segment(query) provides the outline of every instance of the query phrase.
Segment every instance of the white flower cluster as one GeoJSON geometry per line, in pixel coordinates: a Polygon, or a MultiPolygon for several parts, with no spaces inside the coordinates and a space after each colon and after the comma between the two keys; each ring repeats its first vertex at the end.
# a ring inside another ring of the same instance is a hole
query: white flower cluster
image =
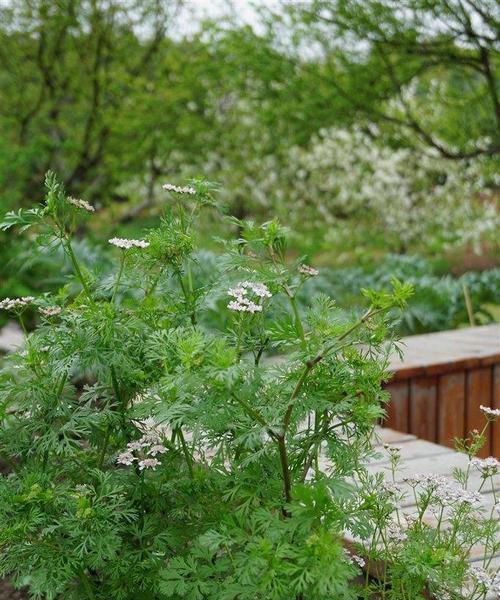
{"type": "Polygon", "coordinates": [[[67,201],[74,206],[78,208],[92,213],[95,212],[95,207],[86,201],[81,199],[77,199],[72,197],[67,197],[67,201]]]}
{"type": "Polygon", "coordinates": [[[34,301],[34,297],[30,296],[25,296],[27,297],[22,297],[11,299],[7,297],[4,300],[0,301],[0,310],[12,310],[26,307],[29,304],[34,301]]]}
{"type": "Polygon", "coordinates": [[[477,566],[471,566],[468,571],[469,575],[473,581],[483,587],[487,593],[496,594],[500,595],[500,574],[491,575],[487,570],[481,567],[477,566]]]}
{"type": "Polygon", "coordinates": [[[277,214],[286,214],[288,221],[304,224],[304,214],[310,214],[309,222],[314,223],[319,219],[329,226],[329,237],[337,239],[345,234],[345,219],[369,219],[371,228],[386,234],[387,244],[396,250],[411,244],[440,244],[446,247],[455,244],[471,243],[479,251],[481,240],[494,236],[499,224],[499,216],[495,206],[494,196],[485,188],[481,161],[449,161],[426,147],[395,149],[383,144],[360,128],[342,129],[322,129],[312,137],[308,146],[291,147],[282,165],[276,160],[262,160],[260,172],[245,192],[257,202],[269,203],[269,198],[275,199],[277,214]],[[475,202],[479,193],[482,202],[475,202]]]}
{"type": "Polygon", "coordinates": [[[402,530],[400,525],[395,522],[391,522],[387,527],[387,537],[391,542],[395,543],[404,542],[407,538],[407,534],[402,530]]]}
{"type": "Polygon", "coordinates": [[[109,243],[121,249],[127,250],[134,248],[143,248],[141,249],[147,248],[150,244],[144,240],[129,239],[121,238],[116,238],[116,237],[109,240],[109,243]]]}
{"type": "Polygon", "coordinates": [[[402,491],[401,487],[397,484],[386,480],[384,480],[381,487],[388,495],[392,496],[396,496],[401,495],[402,491]]]}
{"type": "Polygon", "coordinates": [[[49,317],[56,316],[61,313],[61,307],[57,306],[51,306],[47,307],[40,307],[39,309],[40,313],[46,317],[49,317]]]}
{"type": "Polygon", "coordinates": [[[258,299],[263,299],[272,297],[271,293],[265,284],[247,281],[244,281],[239,283],[237,287],[228,290],[228,294],[236,299],[229,302],[227,307],[231,310],[241,312],[250,312],[248,313],[262,312],[262,305],[248,297],[248,291],[252,292],[258,299]]]}
{"type": "Polygon", "coordinates": [[[366,563],[364,559],[358,555],[354,554],[349,554],[351,553],[346,552],[346,557],[348,561],[352,564],[357,564],[360,568],[364,567],[366,563]]]}
{"type": "Polygon", "coordinates": [[[496,418],[500,417],[500,409],[492,409],[492,408],[481,405],[480,406],[480,411],[488,418],[492,420],[496,419],[496,418]]]}
{"type": "Polygon", "coordinates": [[[403,481],[414,487],[421,485],[427,493],[431,493],[433,500],[438,502],[443,505],[456,506],[467,504],[472,508],[481,508],[483,505],[481,494],[463,489],[459,485],[443,476],[431,474],[416,474],[404,478],[403,481]]]}
{"type": "Polygon", "coordinates": [[[154,469],[162,463],[155,456],[167,453],[167,448],[163,445],[161,437],[155,430],[149,428],[140,439],[128,443],[125,451],[119,454],[116,460],[117,463],[128,466],[137,461],[139,470],[150,469],[154,469]]]}
{"type": "Polygon", "coordinates": [[[484,459],[475,458],[471,460],[471,464],[480,471],[483,477],[488,477],[493,476],[500,472],[500,461],[493,457],[489,457],[484,459]]]}
{"type": "Polygon", "coordinates": [[[313,277],[319,275],[319,271],[316,269],[310,266],[303,264],[299,267],[298,272],[307,277],[313,277]]]}
{"type": "Polygon", "coordinates": [[[187,194],[192,195],[196,194],[196,190],[193,187],[189,186],[178,186],[171,184],[167,183],[162,186],[163,189],[170,192],[181,194],[187,194]]]}

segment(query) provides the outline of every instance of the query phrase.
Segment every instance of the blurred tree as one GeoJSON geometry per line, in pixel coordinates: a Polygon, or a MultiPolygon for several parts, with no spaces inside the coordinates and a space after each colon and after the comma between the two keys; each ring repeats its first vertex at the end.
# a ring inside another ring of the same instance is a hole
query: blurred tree
{"type": "Polygon", "coordinates": [[[417,137],[449,159],[461,159],[484,155],[494,155],[500,153],[500,91],[498,82],[500,29],[500,10],[497,0],[315,0],[307,3],[285,3],[286,12],[292,19],[295,39],[300,39],[303,47],[314,42],[325,63],[323,75],[336,91],[351,103],[352,111],[366,115],[370,120],[390,124],[400,137],[417,137]]]}
{"type": "Polygon", "coordinates": [[[100,195],[112,188],[114,172],[105,167],[117,116],[129,102],[130,93],[139,79],[153,67],[170,21],[179,4],[176,0],[34,0],[14,0],[0,8],[0,82],[0,130],[4,160],[0,162],[1,189],[8,199],[35,199],[44,173],[50,168],[57,170],[75,193],[85,190],[88,196],[100,195]]]}

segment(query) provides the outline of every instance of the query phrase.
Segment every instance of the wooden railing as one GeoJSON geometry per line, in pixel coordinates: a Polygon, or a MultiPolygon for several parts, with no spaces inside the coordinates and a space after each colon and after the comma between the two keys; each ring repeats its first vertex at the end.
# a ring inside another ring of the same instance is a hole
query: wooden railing
{"type": "MultiPolygon", "coordinates": [[[[474,429],[482,430],[485,420],[480,411],[480,405],[500,409],[500,324],[483,326],[407,337],[403,339],[403,360],[395,356],[391,363],[392,378],[386,387],[391,396],[384,425],[399,431],[413,434],[420,438],[451,447],[455,437],[463,437],[474,429]]],[[[489,427],[486,433],[488,442],[482,452],[483,456],[500,456],[500,421],[489,427]]]]}

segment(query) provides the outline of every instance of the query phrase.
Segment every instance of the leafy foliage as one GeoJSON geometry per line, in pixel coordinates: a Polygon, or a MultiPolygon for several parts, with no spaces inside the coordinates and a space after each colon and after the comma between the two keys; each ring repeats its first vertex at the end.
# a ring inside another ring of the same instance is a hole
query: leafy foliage
{"type": "MultiPolygon", "coordinates": [[[[0,574],[10,576],[37,598],[240,600],[343,599],[369,598],[374,590],[371,583],[357,585],[358,566],[341,542],[346,530],[363,539],[379,535],[382,507],[387,517],[394,510],[385,496],[374,494],[364,462],[373,455],[372,436],[375,423],[382,415],[386,395],[381,389],[392,335],[393,310],[404,307],[412,287],[393,278],[389,289],[364,291],[368,307],[363,313],[342,310],[327,296],[318,296],[310,306],[298,306],[297,293],[308,286],[315,270],[287,260],[287,230],[275,220],[262,224],[240,222],[241,238],[228,243],[217,280],[199,285],[199,264],[193,251],[198,212],[215,203],[209,184],[198,184],[194,192],[174,192],[176,209],[168,208],[159,227],[146,233],[144,240],[111,240],[118,254],[113,274],[103,275],[80,264],[72,246],[77,216],[93,208],[73,201],[52,174],[48,174],[44,218],[34,231],[42,244],[57,240],[73,269],[72,281],[57,294],[3,304],[23,322],[29,301],[40,313],[41,324],[26,340],[26,349],[10,357],[0,374],[0,454],[9,464],[9,473],[0,477],[0,574]],[[206,315],[217,296],[229,294],[226,328],[218,330],[205,326],[206,315]]],[[[463,546],[457,541],[430,571],[427,560],[432,536],[421,534],[422,550],[405,549],[390,576],[398,583],[387,598],[400,600],[400,590],[419,590],[429,577],[451,590],[464,583],[463,546]],[[458,562],[449,577],[448,555],[458,562]]],[[[485,533],[478,525],[474,540],[485,533]]]]}

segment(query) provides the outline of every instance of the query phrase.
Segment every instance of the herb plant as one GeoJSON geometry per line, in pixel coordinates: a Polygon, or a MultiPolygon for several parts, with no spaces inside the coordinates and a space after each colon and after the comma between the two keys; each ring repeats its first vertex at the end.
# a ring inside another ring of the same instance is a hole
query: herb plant
{"type": "MultiPolygon", "coordinates": [[[[388,549],[379,549],[376,536],[395,509],[388,500],[382,508],[365,465],[373,453],[372,436],[387,397],[381,388],[391,347],[393,310],[404,306],[412,288],[393,279],[390,291],[363,291],[370,305],[362,315],[339,309],[331,298],[320,295],[307,307],[297,305],[297,295],[318,272],[304,263],[287,261],[287,231],[275,220],[260,225],[238,221],[241,238],[225,244],[225,254],[220,257],[222,277],[207,285],[196,259],[196,220],[201,210],[217,210],[216,185],[196,180],[183,187],[165,186],[168,197],[161,223],[141,239],[109,239],[116,252],[116,268],[112,277],[81,265],[73,248],[79,217],[94,211],[91,205],[68,196],[51,173],[47,174],[45,202],[37,208],[6,215],[3,226],[30,229],[38,244],[66,253],[74,272],[57,294],[4,300],[0,305],[24,323],[25,310],[37,308],[40,324],[26,339],[25,348],[8,359],[0,375],[0,456],[8,466],[0,481],[0,573],[27,587],[34,598],[55,599],[321,600],[369,598],[374,590],[370,578],[358,580],[364,560],[343,544],[346,530],[358,540],[355,550],[369,559],[386,556],[388,549]],[[222,331],[209,326],[211,313],[223,296],[228,325],[222,331]]],[[[395,586],[382,590],[384,599],[400,600],[418,597],[430,571],[408,569],[405,554],[392,570],[395,586]]],[[[422,550],[436,541],[421,536],[422,550]]],[[[458,563],[465,578],[464,555],[458,563]]]]}

